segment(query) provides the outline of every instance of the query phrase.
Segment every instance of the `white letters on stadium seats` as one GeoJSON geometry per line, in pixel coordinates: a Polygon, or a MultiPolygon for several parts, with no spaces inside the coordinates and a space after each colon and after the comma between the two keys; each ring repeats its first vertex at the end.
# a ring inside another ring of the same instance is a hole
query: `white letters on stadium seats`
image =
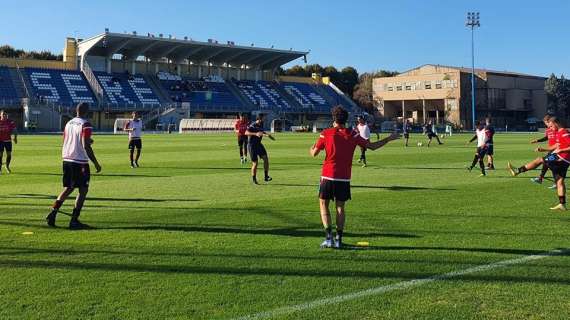
{"type": "Polygon", "coordinates": [[[52,101],[56,101],[56,102],[60,100],[60,96],[56,88],[50,83],[41,83],[40,80],[43,79],[49,79],[51,82],[52,78],[49,73],[37,72],[32,72],[30,75],[30,79],[33,86],[39,91],[41,90],[41,95],[45,100],[52,101]],[[50,92],[50,95],[46,94],[46,90],[50,92]]]}
{"type": "Polygon", "coordinates": [[[101,85],[106,93],[110,102],[118,104],[119,103],[119,99],[126,103],[130,104],[134,104],[134,102],[126,97],[123,93],[123,88],[119,82],[112,81],[112,76],[108,75],[100,75],[98,77],[100,81],[101,85]]]}
{"type": "Polygon", "coordinates": [[[133,90],[133,91],[142,104],[158,104],[159,100],[154,97],[154,93],[152,91],[147,85],[144,79],[140,77],[133,77],[133,79],[128,81],[129,84],[133,90]],[[145,97],[145,95],[150,95],[150,97],[145,97]],[[137,86],[138,83],[142,86],[137,86]]]}
{"type": "Polygon", "coordinates": [[[73,102],[76,103],[83,102],[94,103],[93,99],[90,95],[90,91],[88,87],[84,84],[83,79],[80,74],[74,74],[62,73],[61,76],[64,83],[70,95],[73,102]],[[79,83],[73,85],[72,81],[79,82],[79,83]],[[84,95],[80,94],[84,93],[84,95]]]}

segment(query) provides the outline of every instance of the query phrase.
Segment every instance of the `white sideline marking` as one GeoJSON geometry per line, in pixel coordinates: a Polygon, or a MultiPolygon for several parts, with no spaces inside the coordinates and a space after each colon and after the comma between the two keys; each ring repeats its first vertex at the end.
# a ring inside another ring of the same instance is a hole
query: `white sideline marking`
{"type": "Polygon", "coordinates": [[[285,315],[297,312],[316,308],[321,306],[339,303],[347,301],[381,294],[397,290],[412,288],[437,281],[490,270],[524,263],[566,253],[566,250],[554,250],[543,254],[526,256],[521,258],[501,261],[485,265],[478,266],[466,269],[433,276],[432,277],[401,282],[394,284],[372,288],[361,291],[346,294],[334,297],[317,299],[312,301],[291,306],[282,307],[272,310],[249,315],[237,318],[234,320],[251,320],[268,319],[273,317],[285,315]]]}

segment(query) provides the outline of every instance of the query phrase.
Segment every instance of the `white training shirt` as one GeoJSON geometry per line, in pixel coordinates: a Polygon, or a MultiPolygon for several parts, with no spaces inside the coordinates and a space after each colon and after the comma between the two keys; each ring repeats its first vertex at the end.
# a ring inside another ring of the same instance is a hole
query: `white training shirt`
{"type": "Polygon", "coordinates": [[[133,129],[133,130],[128,132],[129,138],[130,139],[140,139],[142,135],[143,122],[139,119],[135,120],[131,120],[127,123],[126,128],[133,129]]]}
{"type": "Polygon", "coordinates": [[[477,141],[477,147],[484,147],[488,145],[489,138],[488,134],[487,129],[483,128],[485,129],[476,129],[477,141]]]}
{"type": "Polygon", "coordinates": [[[358,123],[357,128],[361,137],[367,140],[371,139],[370,138],[370,130],[368,125],[366,124],[359,124],[358,123]]]}
{"type": "Polygon", "coordinates": [[[64,131],[64,138],[62,152],[62,157],[64,162],[84,163],[83,164],[90,162],[86,151],[83,145],[82,140],[84,137],[90,140],[92,132],[92,126],[86,119],[75,117],[66,124],[64,131]]]}

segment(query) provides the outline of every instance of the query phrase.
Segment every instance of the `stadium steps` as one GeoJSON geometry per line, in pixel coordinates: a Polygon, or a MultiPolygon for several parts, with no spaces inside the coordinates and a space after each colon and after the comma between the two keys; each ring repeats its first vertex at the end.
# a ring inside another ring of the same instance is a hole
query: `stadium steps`
{"type": "Polygon", "coordinates": [[[335,98],[333,97],[321,87],[321,85],[312,84],[311,86],[313,87],[316,92],[324,98],[327,102],[329,104],[334,107],[335,105],[336,107],[339,103],[339,101],[335,98]]]}
{"type": "Polygon", "coordinates": [[[247,107],[247,109],[251,110],[255,109],[255,107],[251,101],[241,93],[241,92],[234,81],[234,79],[226,80],[226,84],[229,89],[234,96],[236,96],[243,106],[247,107]]]}
{"type": "Polygon", "coordinates": [[[293,109],[299,110],[303,110],[303,106],[287,92],[286,92],[280,82],[276,80],[273,82],[277,85],[275,85],[276,89],[281,96],[291,105],[293,109]]]}
{"type": "Polygon", "coordinates": [[[15,89],[19,98],[29,98],[29,95],[27,94],[29,91],[26,86],[23,75],[21,73],[19,69],[20,68],[9,68],[10,75],[12,79],[14,86],[15,89]]]}
{"type": "Polygon", "coordinates": [[[168,103],[173,103],[173,102],[169,95],[165,90],[163,86],[160,83],[160,81],[157,76],[153,75],[143,75],[144,78],[147,83],[155,93],[158,97],[160,101],[168,103]]]}
{"type": "Polygon", "coordinates": [[[342,91],[331,82],[328,86],[337,92],[337,93],[346,105],[350,106],[352,110],[352,112],[361,112],[361,108],[349,97],[345,95],[342,91]]]}

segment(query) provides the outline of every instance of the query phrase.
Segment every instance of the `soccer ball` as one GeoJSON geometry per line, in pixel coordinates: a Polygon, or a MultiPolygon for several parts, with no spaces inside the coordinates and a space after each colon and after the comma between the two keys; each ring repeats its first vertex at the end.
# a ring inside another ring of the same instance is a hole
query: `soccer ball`
{"type": "Polygon", "coordinates": [[[423,143],[422,142],[418,142],[417,145],[418,147],[422,147],[423,143]]]}

